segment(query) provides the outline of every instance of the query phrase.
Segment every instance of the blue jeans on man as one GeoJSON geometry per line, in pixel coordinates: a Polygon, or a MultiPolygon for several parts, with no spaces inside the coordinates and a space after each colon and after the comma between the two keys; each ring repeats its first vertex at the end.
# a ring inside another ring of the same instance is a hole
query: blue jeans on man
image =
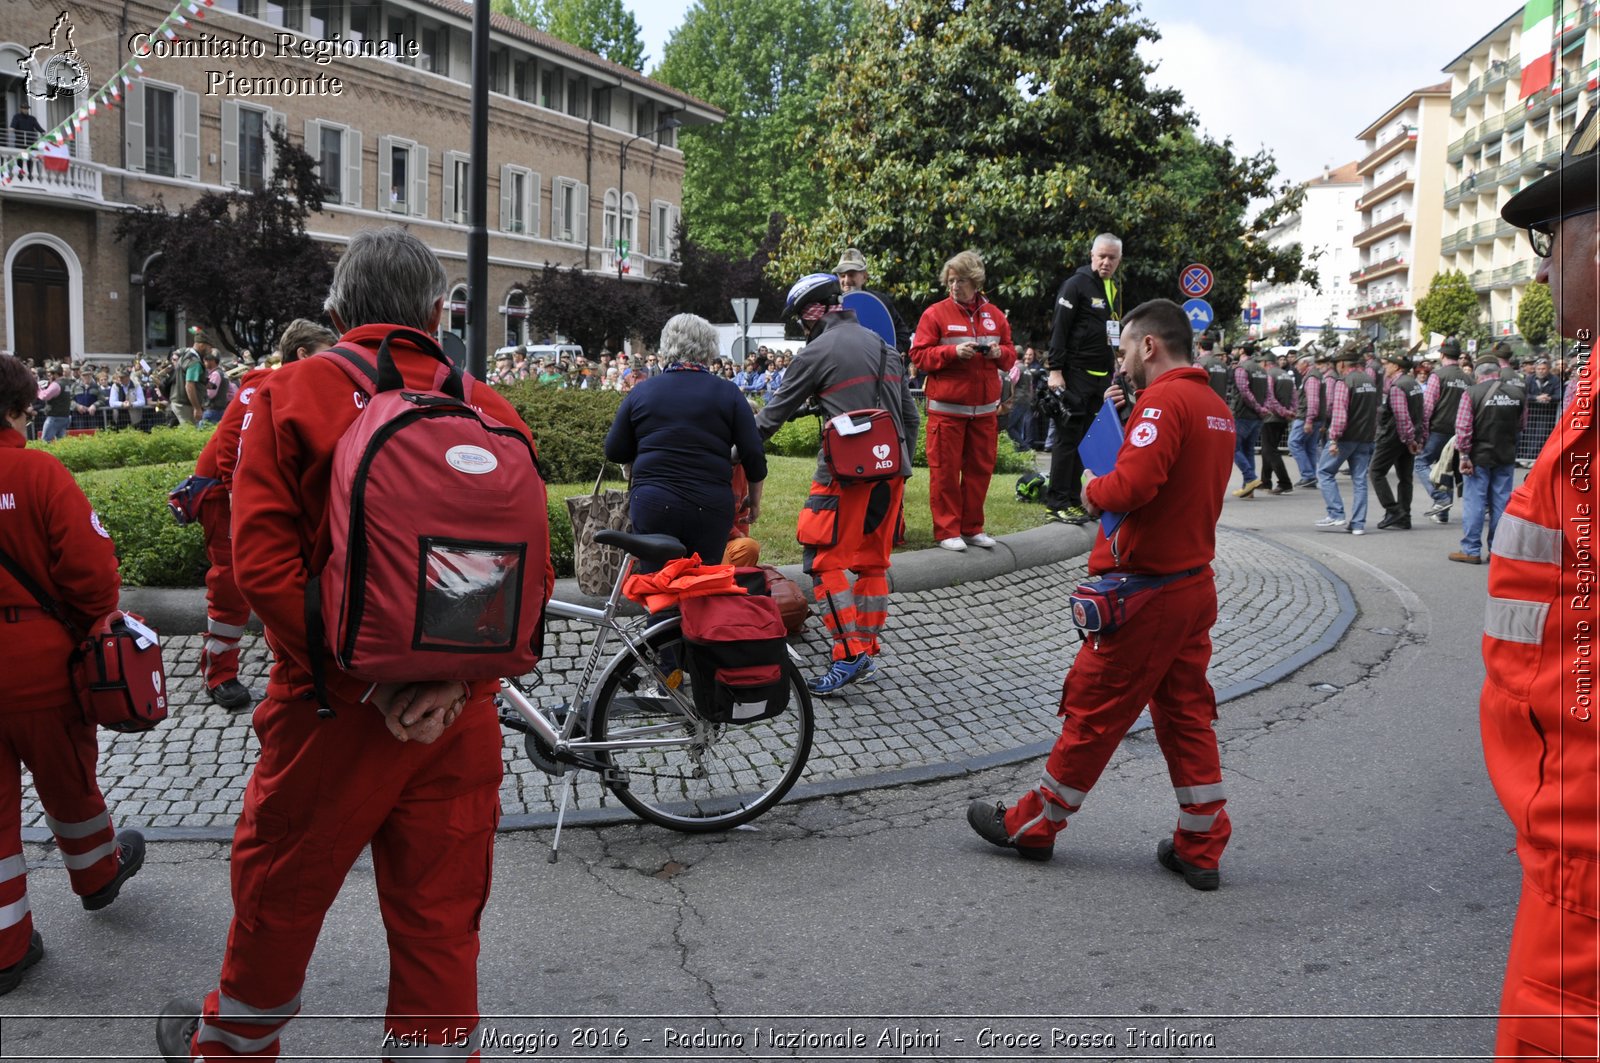
{"type": "Polygon", "coordinates": [[[1348,439],[1337,442],[1337,453],[1330,447],[1325,450],[1318,471],[1318,485],[1324,500],[1328,517],[1334,520],[1344,520],[1346,515],[1343,500],[1336,478],[1341,466],[1348,462],[1353,480],[1353,503],[1347,526],[1352,530],[1364,530],[1367,510],[1368,477],[1375,446],[1374,442],[1356,442],[1348,439]]]}
{"type": "Polygon", "coordinates": [[[45,416],[41,437],[44,442],[49,442],[65,437],[70,426],[71,419],[69,414],[68,416],[45,416]]]}
{"type": "Polygon", "coordinates": [[[1448,506],[1453,498],[1453,486],[1447,485],[1442,487],[1434,483],[1431,478],[1431,468],[1438,460],[1446,443],[1453,433],[1430,432],[1423,449],[1414,460],[1414,470],[1416,477],[1436,505],[1441,504],[1448,506]]]}
{"type": "Polygon", "coordinates": [[[1317,426],[1313,422],[1309,428],[1304,418],[1296,418],[1291,425],[1288,440],[1288,449],[1296,464],[1302,482],[1315,480],[1320,459],[1320,447],[1317,436],[1317,426]]]}
{"type": "Polygon", "coordinates": [[[1243,483],[1248,484],[1258,479],[1256,471],[1255,452],[1261,435],[1262,423],[1259,419],[1244,417],[1235,417],[1236,441],[1235,464],[1243,476],[1243,483]]]}
{"type": "Polygon", "coordinates": [[[1491,544],[1500,519],[1508,503],[1513,487],[1515,464],[1497,466],[1474,466],[1473,471],[1465,475],[1462,509],[1462,526],[1461,553],[1480,558],[1484,555],[1482,534],[1486,515],[1488,526],[1488,542],[1491,544]]]}
{"type": "Polygon", "coordinates": [[[219,424],[222,417],[223,411],[218,409],[208,407],[202,412],[201,423],[219,424]]]}

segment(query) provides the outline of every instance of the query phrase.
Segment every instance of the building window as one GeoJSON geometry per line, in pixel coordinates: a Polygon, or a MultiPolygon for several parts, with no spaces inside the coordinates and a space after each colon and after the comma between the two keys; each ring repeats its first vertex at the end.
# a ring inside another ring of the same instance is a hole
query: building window
{"type": "Polygon", "coordinates": [[[604,247],[620,254],[620,248],[617,243],[618,199],[616,189],[608,189],[603,200],[603,220],[602,243],[604,247]]]}
{"type": "Polygon", "coordinates": [[[611,98],[613,89],[610,85],[594,89],[591,98],[591,115],[594,121],[608,126],[611,121],[611,98]]]}
{"type": "Polygon", "coordinates": [[[465,224],[469,221],[471,180],[470,171],[470,156],[457,152],[446,152],[444,158],[442,214],[443,220],[457,224],[465,224]]]}
{"type": "Polygon", "coordinates": [[[552,188],[552,216],[551,239],[562,242],[587,245],[587,186],[568,178],[556,178],[552,188]]]}
{"type": "Polygon", "coordinates": [[[675,252],[676,246],[676,230],[680,213],[678,208],[664,201],[657,200],[652,205],[651,256],[660,259],[670,259],[675,252]]]}
{"type": "Polygon", "coordinates": [[[504,231],[513,233],[536,234],[538,230],[538,218],[539,176],[523,167],[511,165],[502,165],[500,178],[501,216],[500,228],[504,231]]]}
{"type": "Polygon", "coordinates": [[[532,63],[524,61],[516,61],[513,65],[513,93],[517,99],[527,102],[532,102],[533,84],[532,63]]]}
{"type": "Polygon", "coordinates": [[[584,96],[579,79],[570,77],[567,81],[566,102],[566,110],[569,115],[576,117],[584,117],[583,110],[584,96]]]}
{"type": "Polygon", "coordinates": [[[176,92],[148,85],[145,88],[144,144],[145,170],[150,173],[170,177],[176,176],[177,148],[176,92]]]}
{"type": "Polygon", "coordinates": [[[632,249],[638,249],[638,207],[637,198],[631,193],[627,193],[622,200],[621,238],[632,249]]]}
{"type": "Polygon", "coordinates": [[[449,72],[449,59],[450,37],[448,27],[427,24],[421,31],[419,63],[421,69],[448,76],[449,72]]]}
{"type": "Polygon", "coordinates": [[[559,102],[559,94],[561,82],[553,70],[546,69],[541,72],[540,83],[540,106],[551,109],[557,109],[559,102]]]}
{"type": "Polygon", "coordinates": [[[238,150],[239,154],[239,187],[253,191],[264,187],[267,178],[266,165],[267,146],[266,113],[249,107],[240,107],[238,112],[239,130],[238,150]]]}
{"type": "Polygon", "coordinates": [[[319,132],[318,156],[319,164],[319,175],[325,190],[325,199],[337,202],[342,201],[344,160],[343,155],[344,130],[335,127],[322,125],[319,132]]]}
{"type": "Polygon", "coordinates": [[[427,148],[405,139],[394,137],[380,137],[378,158],[379,172],[378,183],[380,208],[396,213],[424,216],[426,211],[428,184],[427,148]]]}
{"type": "Polygon", "coordinates": [[[310,37],[317,39],[327,39],[340,36],[341,26],[340,21],[341,5],[340,0],[310,0],[306,31],[310,37]]]}
{"type": "Polygon", "coordinates": [[[514,346],[528,343],[527,327],[528,309],[526,293],[519,289],[513,289],[507,296],[503,310],[505,317],[505,346],[514,346]]]}
{"type": "Polygon", "coordinates": [[[356,40],[371,40],[380,39],[382,35],[381,7],[377,0],[351,0],[349,7],[349,36],[356,40]]]}
{"type": "Polygon", "coordinates": [[[399,57],[398,61],[407,65],[413,65],[413,61],[409,56],[408,44],[415,38],[415,19],[409,15],[391,14],[387,20],[387,38],[394,46],[399,57]]]}
{"type": "Polygon", "coordinates": [[[466,285],[457,285],[451,291],[447,305],[447,311],[445,331],[454,333],[465,341],[468,325],[468,291],[466,285]]]}

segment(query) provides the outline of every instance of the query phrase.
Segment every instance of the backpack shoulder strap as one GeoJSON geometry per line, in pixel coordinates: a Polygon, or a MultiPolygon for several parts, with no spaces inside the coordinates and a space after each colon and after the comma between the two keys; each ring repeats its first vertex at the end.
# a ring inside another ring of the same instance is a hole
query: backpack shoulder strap
{"type": "Polygon", "coordinates": [[[4,550],[0,548],[0,565],[38,602],[39,606],[76,636],[76,632],[61,603],[51,596],[4,550]]]}
{"type": "Polygon", "coordinates": [[[337,344],[320,352],[312,357],[327,357],[341,368],[364,393],[371,397],[378,389],[378,375],[375,367],[367,360],[369,356],[364,352],[337,344]]]}

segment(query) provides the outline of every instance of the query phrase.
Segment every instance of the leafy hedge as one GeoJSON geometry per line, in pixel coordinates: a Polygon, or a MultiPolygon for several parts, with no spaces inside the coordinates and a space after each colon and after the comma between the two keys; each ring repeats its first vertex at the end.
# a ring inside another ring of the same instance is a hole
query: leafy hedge
{"type": "Polygon", "coordinates": [[[497,388],[513,406],[534,435],[540,456],[552,483],[574,483],[594,479],[604,462],[603,441],[621,403],[621,393],[604,391],[568,391],[541,386],[532,380],[497,388]]]}
{"type": "Polygon", "coordinates": [[[114,543],[121,562],[122,583],[129,586],[178,587],[202,585],[207,565],[200,525],[177,526],[166,504],[167,491],[193,472],[193,460],[125,469],[98,470],[79,473],[77,478],[114,543]]]}
{"type": "Polygon", "coordinates": [[[95,470],[120,469],[180,462],[189,463],[189,473],[210,435],[213,426],[207,424],[203,427],[158,427],[147,433],[133,430],[105,431],[83,436],[69,436],[49,444],[35,442],[28,445],[54,454],[71,472],[80,473],[95,470]]]}

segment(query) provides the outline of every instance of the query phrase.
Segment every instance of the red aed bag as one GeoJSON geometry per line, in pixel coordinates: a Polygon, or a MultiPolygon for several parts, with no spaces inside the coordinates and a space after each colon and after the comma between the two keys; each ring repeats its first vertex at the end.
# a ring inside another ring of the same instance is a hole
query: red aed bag
{"type": "Polygon", "coordinates": [[[72,685],[85,721],[114,731],[132,733],[149,731],[167,717],[168,707],[164,667],[158,634],[137,615],[115,610],[96,623],[73,656],[70,666],[72,685]]]}
{"type": "Polygon", "coordinates": [[[892,415],[886,409],[864,409],[845,413],[824,422],[822,441],[824,460],[834,478],[841,482],[871,482],[889,479],[902,474],[903,460],[901,441],[892,415]]]}

